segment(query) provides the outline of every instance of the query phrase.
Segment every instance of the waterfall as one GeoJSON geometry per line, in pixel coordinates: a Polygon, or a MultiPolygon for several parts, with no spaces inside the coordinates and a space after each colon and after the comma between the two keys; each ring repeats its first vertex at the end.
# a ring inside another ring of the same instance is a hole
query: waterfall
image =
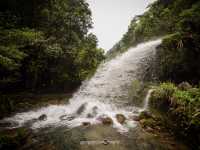
{"type": "Polygon", "coordinates": [[[155,49],[161,42],[161,39],[152,41],[138,45],[137,47],[131,48],[126,52],[107,62],[102,63],[97,70],[95,74],[90,80],[84,81],[80,89],[76,92],[66,105],[53,105],[36,110],[27,112],[19,113],[14,116],[9,118],[5,118],[4,121],[10,121],[14,122],[18,124],[18,126],[23,126],[29,124],[31,128],[36,129],[45,127],[49,127],[66,126],[69,128],[73,128],[82,125],[83,122],[88,122],[91,124],[96,124],[100,123],[100,118],[105,116],[110,117],[113,121],[113,127],[118,129],[122,131],[127,131],[129,127],[133,127],[137,124],[131,119],[129,119],[131,116],[136,115],[142,110],[146,109],[148,105],[148,100],[150,95],[152,91],[149,91],[145,100],[145,104],[143,108],[137,107],[133,104],[131,105],[127,103],[129,98],[128,93],[132,81],[138,78],[137,74],[141,61],[146,58],[150,56],[154,55],[155,49]],[[116,119],[116,114],[123,114],[127,119],[124,125],[120,124],[116,119]],[[34,120],[44,114],[48,117],[45,120],[39,121],[34,120]]]}
{"type": "Polygon", "coordinates": [[[147,93],[147,94],[144,100],[144,105],[142,109],[140,109],[140,113],[141,112],[145,110],[148,110],[148,106],[150,97],[152,92],[153,92],[153,89],[150,89],[147,93]]]}

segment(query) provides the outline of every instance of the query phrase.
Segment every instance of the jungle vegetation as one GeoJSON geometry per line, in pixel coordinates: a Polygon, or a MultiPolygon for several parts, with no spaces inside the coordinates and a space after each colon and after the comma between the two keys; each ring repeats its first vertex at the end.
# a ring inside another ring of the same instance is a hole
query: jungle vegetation
{"type": "Polygon", "coordinates": [[[97,48],[98,44],[97,37],[88,31],[92,28],[91,12],[87,3],[83,0],[5,0],[1,0],[0,5],[0,90],[6,92],[21,90],[35,90],[37,91],[41,89],[62,90],[72,89],[81,84],[81,82],[94,72],[98,65],[104,58],[104,53],[102,49],[97,48]]]}

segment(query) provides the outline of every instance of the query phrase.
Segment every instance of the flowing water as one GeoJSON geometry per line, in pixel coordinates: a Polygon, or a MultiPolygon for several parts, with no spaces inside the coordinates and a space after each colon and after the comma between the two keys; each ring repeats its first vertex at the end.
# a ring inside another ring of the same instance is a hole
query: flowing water
{"type": "MultiPolygon", "coordinates": [[[[43,139],[49,139],[44,136],[44,132],[48,129],[58,129],[53,132],[57,135],[50,140],[60,137],[58,146],[59,145],[63,144],[63,147],[57,149],[66,149],[66,145],[71,145],[71,143],[79,141],[83,140],[102,140],[109,137],[112,140],[119,140],[123,143],[123,139],[130,140],[131,145],[121,144],[113,148],[122,150],[135,148],[136,149],[142,149],[142,146],[138,146],[136,141],[133,137],[138,137],[135,131],[133,135],[131,131],[131,138],[127,138],[120,136],[130,134],[130,130],[137,126],[137,123],[132,120],[130,116],[138,115],[140,111],[147,109],[149,96],[152,91],[149,91],[145,99],[142,107],[137,107],[133,104],[129,103],[129,97],[131,85],[133,80],[138,79],[138,71],[141,70],[140,63],[147,58],[154,55],[155,49],[161,42],[160,38],[159,40],[149,42],[141,44],[134,48],[130,49],[126,52],[109,61],[102,63],[93,77],[87,81],[84,82],[80,88],[69,101],[68,105],[53,105],[36,110],[22,113],[19,113],[12,117],[4,119],[4,121],[13,122],[13,126],[14,128],[26,126],[34,130],[38,130],[43,133],[42,135],[43,139]],[[102,118],[107,117],[113,119],[113,126],[106,127],[101,124],[102,118]],[[123,114],[127,119],[123,125],[118,122],[116,118],[116,114],[123,114]],[[86,122],[93,125],[81,132],[81,125],[86,122]],[[71,138],[58,136],[59,133],[63,135],[66,131],[71,133],[66,135],[74,135],[69,137],[71,138]],[[70,139],[73,141],[63,143],[60,141],[70,139]],[[40,120],[36,119],[43,115],[43,119],[40,120]],[[83,135],[84,139],[80,139],[83,135]]],[[[77,149],[106,149],[105,147],[85,147],[78,144],[80,147],[77,149]]],[[[151,145],[148,149],[152,149],[151,145]]],[[[112,149],[110,146],[108,149],[112,149]]]]}
{"type": "Polygon", "coordinates": [[[150,56],[154,54],[155,48],[162,40],[157,40],[153,41],[139,45],[135,48],[131,49],[125,53],[112,60],[102,64],[99,68],[94,76],[89,80],[84,82],[83,84],[70,100],[68,105],[54,105],[34,111],[20,113],[15,116],[6,120],[17,122],[18,126],[22,126],[34,119],[44,114],[47,116],[46,120],[31,123],[31,128],[35,129],[40,128],[51,126],[66,126],[70,128],[76,127],[82,125],[83,122],[89,122],[92,124],[96,124],[100,123],[100,118],[105,117],[111,117],[114,123],[112,126],[122,132],[127,132],[129,127],[134,127],[135,125],[134,120],[127,120],[124,126],[117,122],[116,118],[116,114],[123,114],[127,119],[131,116],[136,115],[142,110],[147,107],[148,96],[144,103],[144,108],[139,108],[129,104],[127,105],[128,100],[129,96],[128,90],[131,86],[132,80],[137,79],[137,73],[139,65],[143,59],[150,56]]]}

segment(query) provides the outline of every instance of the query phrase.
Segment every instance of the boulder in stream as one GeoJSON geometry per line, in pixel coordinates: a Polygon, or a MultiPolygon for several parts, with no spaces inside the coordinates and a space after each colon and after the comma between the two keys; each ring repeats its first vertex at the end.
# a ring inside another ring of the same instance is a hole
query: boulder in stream
{"type": "Polygon", "coordinates": [[[82,125],[87,127],[88,126],[92,125],[91,124],[90,122],[83,122],[82,125]]]}
{"type": "Polygon", "coordinates": [[[85,103],[81,105],[76,112],[76,114],[80,115],[85,109],[87,105],[87,103],[85,103]]]}
{"type": "Polygon", "coordinates": [[[40,121],[44,121],[47,120],[47,115],[46,114],[42,114],[42,115],[38,117],[39,122],[40,121]]]}
{"type": "Polygon", "coordinates": [[[112,125],[113,124],[113,120],[109,117],[104,117],[106,118],[102,118],[102,123],[105,125],[112,125]]]}
{"type": "Polygon", "coordinates": [[[122,114],[117,114],[116,117],[117,121],[121,124],[122,124],[126,121],[126,117],[122,114]]]}

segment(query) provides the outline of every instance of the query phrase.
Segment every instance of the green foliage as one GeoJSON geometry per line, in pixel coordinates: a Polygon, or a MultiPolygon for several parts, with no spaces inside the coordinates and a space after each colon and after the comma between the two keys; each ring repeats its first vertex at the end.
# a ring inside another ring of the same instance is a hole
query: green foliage
{"type": "Polygon", "coordinates": [[[21,146],[26,142],[28,137],[30,133],[25,129],[21,128],[16,129],[13,133],[13,131],[10,131],[10,134],[8,130],[6,134],[6,130],[5,133],[1,133],[0,138],[0,142],[1,148],[2,150],[11,149],[16,149],[16,147],[20,147],[21,146]]]}
{"type": "Polygon", "coordinates": [[[87,3],[83,0],[56,0],[58,1],[51,0],[47,1],[33,0],[28,1],[24,0],[17,1],[15,0],[1,0],[0,15],[1,16],[0,23],[0,71],[1,75],[0,80],[0,89],[5,90],[19,88],[34,89],[47,88],[51,89],[51,88],[59,90],[70,89],[77,86],[95,70],[100,62],[100,61],[104,59],[103,50],[97,48],[97,40],[96,35],[88,34],[88,30],[92,27],[91,12],[87,3]]]}
{"type": "Polygon", "coordinates": [[[170,121],[168,121],[169,126],[174,133],[178,136],[182,137],[183,138],[187,138],[189,144],[194,144],[193,147],[196,147],[200,140],[198,136],[197,136],[200,132],[200,123],[199,121],[200,117],[199,113],[200,101],[200,88],[193,88],[191,87],[184,90],[178,86],[178,87],[171,83],[164,83],[157,87],[156,87],[150,99],[150,106],[159,110],[165,113],[165,114],[170,121]]]}

